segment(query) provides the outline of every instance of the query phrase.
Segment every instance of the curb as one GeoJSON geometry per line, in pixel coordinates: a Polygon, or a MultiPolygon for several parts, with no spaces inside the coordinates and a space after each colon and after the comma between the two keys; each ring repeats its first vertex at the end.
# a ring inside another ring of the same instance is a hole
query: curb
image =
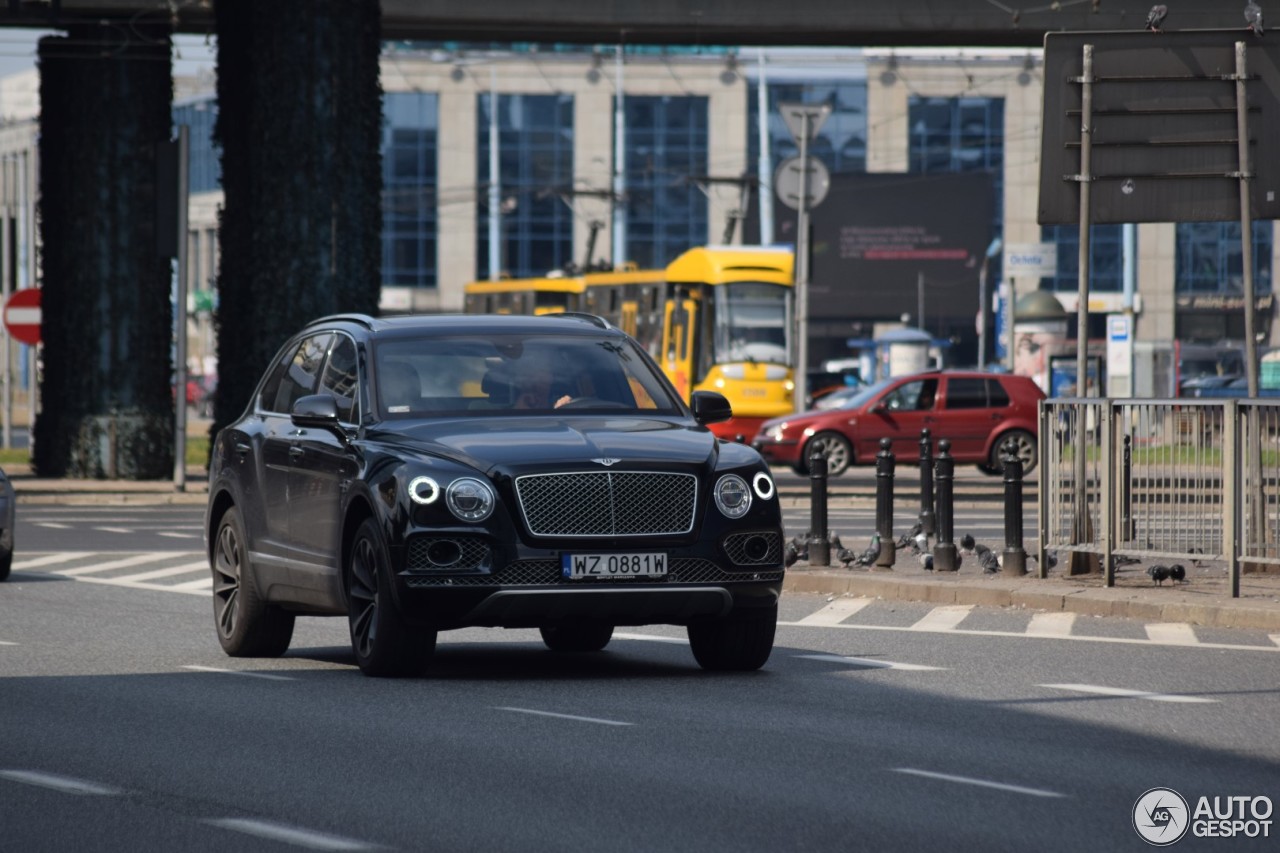
{"type": "Polygon", "coordinates": [[[1094,616],[1111,616],[1158,622],[1178,622],[1210,627],[1280,631],[1280,583],[1269,581],[1248,598],[1232,598],[1215,593],[1191,593],[1169,590],[1140,590],[1128,587],[1095,587],[1050,579],[980,578],[917,578],[857,572],[842,573],[796,565],[786,571],[783,592],[813,593],[948,604],[1022,608],[1052,612],[1070,612],[1094,616]],[[1170,599],[1163,601],[1153,600],[1153,594],[1170,599]]]}

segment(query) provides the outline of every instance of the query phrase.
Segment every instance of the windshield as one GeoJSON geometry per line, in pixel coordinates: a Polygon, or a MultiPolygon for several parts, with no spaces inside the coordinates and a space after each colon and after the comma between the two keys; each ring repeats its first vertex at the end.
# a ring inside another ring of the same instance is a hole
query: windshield
{"type": "Polygon", "coordinates": [[[715,287],[714,363],[755,362],[786,365],[790,363],[790,288],[779,285],[756,282],[740,282],[715,287]]]}
{"type": "Polygon", "coordinates": [[[386,340],[377,345],[374,383],[381,413],[391,418],[454,415],[465,413],[524,414],[562,410],[581,412],[676,414],[680,409],[662,376],[652,368],[631,340],[619,337],[502,335],[485,338],[457,336],[386,340]]]}

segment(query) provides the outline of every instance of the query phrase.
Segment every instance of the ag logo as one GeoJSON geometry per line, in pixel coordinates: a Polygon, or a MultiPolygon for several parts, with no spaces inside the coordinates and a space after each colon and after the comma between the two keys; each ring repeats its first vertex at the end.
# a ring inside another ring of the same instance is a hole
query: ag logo
{"type": "Polygon", "coordinates": [[[1174,790],[1160,787],[1148,790],[1134,803],[1132,819],[1134,828],[1143,840],[1155,846],[1168,846],[1178,841],[1186,834],[1189,824],[1189,811],[1186,800],[1174,790]]]}

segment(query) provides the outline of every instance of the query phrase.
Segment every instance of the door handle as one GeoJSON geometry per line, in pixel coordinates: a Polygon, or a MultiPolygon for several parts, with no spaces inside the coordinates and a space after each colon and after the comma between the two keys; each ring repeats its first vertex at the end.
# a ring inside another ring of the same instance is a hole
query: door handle
{"type": "Polygon", "coordinates": [[[238,456],[243,460],[252,449],[248,443],[236,441],[234,445],[234,449],[238,456]]]}
{"type": "Polygon", "coordinates": [[[289,449],[290,459],[295,461],[301,459],[305,453],[302,447],[294,446],[289,449]]]}

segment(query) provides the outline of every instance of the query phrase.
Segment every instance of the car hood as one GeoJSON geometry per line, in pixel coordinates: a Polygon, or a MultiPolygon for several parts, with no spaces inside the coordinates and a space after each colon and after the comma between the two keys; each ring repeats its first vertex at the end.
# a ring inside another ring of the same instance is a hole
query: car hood
{"type": "Polygon", "coordinates": [[[395,431],[383,429],[369,432],[368,439],[397,445],[416,452],[445,457],[485,471],[526,469],[551,465],[590,464],[593,460],[614,459],[629,465],[676,467],[714,465],[719,446],[715,435],[704,428],[657,419],[635,418],[537,418],[473,418],[397,423],[395,431]]]}

